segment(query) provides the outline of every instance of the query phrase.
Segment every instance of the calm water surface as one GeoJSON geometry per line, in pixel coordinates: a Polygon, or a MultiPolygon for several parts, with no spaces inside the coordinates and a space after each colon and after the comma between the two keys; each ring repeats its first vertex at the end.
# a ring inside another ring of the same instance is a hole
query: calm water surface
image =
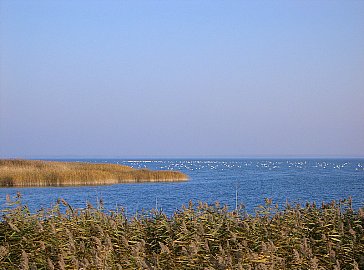
{"type": "Polygon", "coordinates": [[[264,198],[273,198],[273,201],[283,205],[286,201],[303,203],[307,201],[326,202],[336,199],[342,199],[352,196],[355,208],[364,206],[364,159],[331,159],[323,160],[305,159],[279,160],[275,159],[265,160],[226,159],[222,160],[179,160],[175,159],[161,160],[132,160],[110,159],[80,159],[67,161],[83,161],[99,163],[112,163],[128,165],[137,168],[147,168],[159,170],[179,170],[187,174],[190,178],[189,182],[173,183],[154,183],[122,184],[106,186],[68,187],[36,188],[0,188],[0,208],[4,209],[6,193],[14,196],[19,190],[23,196],[23,202],[27,204],[32,211],[53,206],[58,198],[63,198],[73,206],[83,208],[88,201],[95,205],[99,198],[103,199],[105,208],[111,210],[123,206],[129,215],[143,209],[147,210],[157,207],[170,214],[191,200],[195,202],[200,201],[211,203],[218,201],[234,209],[236,200],[236,190],[238,194],[238,202],[244,204],[247,210],[251,211],[260,204],[264,203],[264,198]]]}

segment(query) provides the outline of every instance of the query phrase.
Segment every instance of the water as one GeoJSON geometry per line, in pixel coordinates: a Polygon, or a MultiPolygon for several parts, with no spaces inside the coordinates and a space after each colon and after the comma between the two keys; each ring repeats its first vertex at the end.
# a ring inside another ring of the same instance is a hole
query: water
{"type": "Polygon", "coordinates": [[[328,202],[335,199],[343,199],[352,196],[355,208],[364,207],[364,159],[290,159],[249,160],[241,159],[181,160],[177,159],[149,160],[91,159],[73,160],[102,163],[112,163],[128,165],[137,168],[146,168],[158,170],[179,170],[187,174],[190,178],[189,182],[171,183],[151,183],[123,184],[104,186],[62,187],[40,188],[0,188],[0,208],[4,208],[6,194],[13,196],[19,191],[23,196],[23,200],[33,212],[43,207],[48,208],[55,204],[57,198],[63,198],[74,207],[84,208],[87,201],[96,206],[98,199],[102,198],[106,209],[112,210],[122,206],[126,209],[127,214],[133,214],[137,211],[148,210],[156,207],[170,214],[191,200],[195,202],[200,201],[211,203],[218,201],[228,205],[230,209],[234,209],[236,201],[236,191],[238,191],[238,203],[244,204],[249,212],[264,202],[264,198],[271,198],[280,205],[284,205],[286,201],[303,203],[307,201],[320,203],[323,201],[328,202]]]}

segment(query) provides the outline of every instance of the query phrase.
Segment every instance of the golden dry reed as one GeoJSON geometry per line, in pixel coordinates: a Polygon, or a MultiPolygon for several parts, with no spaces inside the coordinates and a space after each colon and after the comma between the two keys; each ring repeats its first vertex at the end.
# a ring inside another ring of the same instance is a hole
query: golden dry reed
{"type": "Polygon", "coordinates": [[[188,179],[187,175],[177,171],[153,171],[145,169],[134,169],[128,166],[113,164],[96,164],[80,162],[61,162],[49,161],[27,160],[6,160],[2,159],[0,162],[0,187],[5,187],[50,186],[64,186],[87,185],[98,185],[122,183],[145,182],[183,181],[188,179]]]}
{"type": "Polygon", "coordinates": [[[9,207],[2,211],[3,216],[0,225],[0,269],[183,269],[335,269],[364,269],[364,208],[354,211],[349,199],[322,205],[318,207],[314,204],[287,206],[281,210],[269,200],[258,208],[255,215],[248,215],[243,210],[231,212],[218,204],[208,206],[206,203],[190,204],[169,217],[160,211],[137,214],[131,218],[126,216],[123,209],[107,212],[102,207],[94,208],[90,205],[85,209],[73,209],[65,200],[60,200],[53,209],[39,211],[32,215],[26,206],[22,206],[19,194],[17,199],[13,201],[8,198],[9,207]]]}

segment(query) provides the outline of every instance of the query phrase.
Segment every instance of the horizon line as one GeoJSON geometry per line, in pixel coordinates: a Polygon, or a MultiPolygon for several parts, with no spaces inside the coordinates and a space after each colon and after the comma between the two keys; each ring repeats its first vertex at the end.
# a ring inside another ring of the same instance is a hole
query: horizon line
{"type": "Polygon", "coordinates": [[[362,156],[353,156],[345,155],[341,156],[327,155],[318,156],[314,155],[310,156],[311,155],[278,155],[274,156],[268,155],[245,156],[229,155],[209,155],[211,156],[203,155],[179,155],[181,156],[173,155],[150,155],[144,156],[140,155],[121,156],[95,155],[84,155],[86,156],[78,155],[20,155],[18,156],[0,156],[0,159],[124,159],[122,160],[130,159],[134,159],[138,160],[143,159],[151,160],[162,159],[364,159],[364,155],[362,156]]]}

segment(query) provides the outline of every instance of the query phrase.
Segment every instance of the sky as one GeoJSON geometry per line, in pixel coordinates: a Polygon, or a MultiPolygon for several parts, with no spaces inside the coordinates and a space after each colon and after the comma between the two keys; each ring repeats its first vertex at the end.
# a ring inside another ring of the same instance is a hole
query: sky
{"type": "Polygon", "coordinates": [[[364,157],[364,1],[126,1],[35,1],[0,0],[0,158],[73,157],[364,157]]]}

